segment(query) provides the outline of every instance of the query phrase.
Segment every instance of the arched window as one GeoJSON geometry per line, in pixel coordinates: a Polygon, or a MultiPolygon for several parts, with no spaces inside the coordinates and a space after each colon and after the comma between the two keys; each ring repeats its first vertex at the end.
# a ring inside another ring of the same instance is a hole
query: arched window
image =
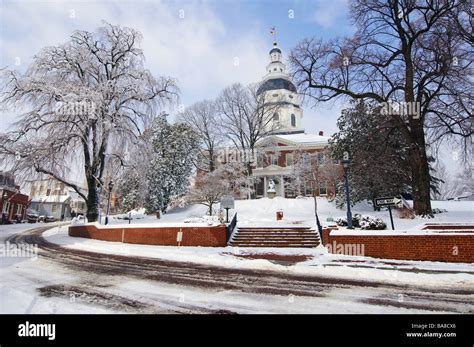
{"type": "Polygon", "coordinates": [[[274,113],[273,116],[273,121],[279,121],[279,114],[278,113],[274,113]]]}
{"type": "Polygon", "coordinates": [[[292,127],[296,127],[296,116],[293,114],[291,114],[291,125],[292,127]]]}

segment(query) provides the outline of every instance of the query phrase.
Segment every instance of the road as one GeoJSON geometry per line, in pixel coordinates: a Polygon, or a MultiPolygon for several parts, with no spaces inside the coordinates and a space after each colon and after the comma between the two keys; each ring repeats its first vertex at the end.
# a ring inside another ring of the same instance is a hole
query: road
{"type": "Polygon", "coordinates": [[[0,242],[21,247],[28,245],[38,245],[38,259],[2,259],[0,266],[2,280],[0,313],[208,313],[236,314],[249,313],[474,313],[474,289],[471,284],[454,289],[449,287],[401,284],[353,279],[336,279],[331,277],[294,275],[288,272],[282,273],[221,267],[169,261],[153,258],[141,258],[97,253],[67,248],[47,242],[41,234],[52,226],[29,226],[9,229],[5,227],[0,230],[0,242]]]}

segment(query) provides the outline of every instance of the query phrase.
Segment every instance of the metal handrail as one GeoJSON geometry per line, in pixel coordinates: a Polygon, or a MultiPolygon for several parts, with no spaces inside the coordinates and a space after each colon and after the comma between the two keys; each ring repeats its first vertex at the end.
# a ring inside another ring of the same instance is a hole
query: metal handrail
{"type": "Polygon", "coordinates": [[[232,236],[237,224],[237,213],[235,213],[235,214],[231,221],[226,227],[226,240],[228,243],[232,236]]]}

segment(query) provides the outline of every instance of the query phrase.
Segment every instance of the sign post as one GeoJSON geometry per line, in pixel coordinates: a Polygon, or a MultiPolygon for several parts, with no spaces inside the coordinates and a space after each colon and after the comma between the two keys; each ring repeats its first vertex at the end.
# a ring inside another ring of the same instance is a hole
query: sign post
{"type": "Polygon", "coordinates": [[[376,198],[375,201],[375,205],[378,207],[387,207],[389,212],[392,230],[394,230],[394,225],[391,207],[401,207],[402,205],[402,200],[398,197],[383,197],[381,198],[376,198]]]}
{"type": "Polygon", "coordinates": [[[226,223],[229,223],[229,217],[228,213],[229,209],[234,209],[234,197],[232,196],[224,196],[221,198],[220,207],[226,210],[226,223]]]}
{"type": "Polygon", "coordinates": [[[182,242],[183,235],[182,228],[180,228],[180,230],[177,234],[177,239],[178,247],[180,247],[180,243],[182,242]]]}

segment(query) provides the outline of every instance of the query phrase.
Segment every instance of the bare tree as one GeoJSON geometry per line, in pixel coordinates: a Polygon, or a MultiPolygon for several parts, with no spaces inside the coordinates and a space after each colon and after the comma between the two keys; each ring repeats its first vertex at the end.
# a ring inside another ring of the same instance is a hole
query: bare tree
{"type": "Polygon", "coordinates": [[[28,110],[21,114],[12,131],[1,136],[0,152],[2,163],[15,172],[26,174],[34,172],[52,177],[75,190],[86,201],[88,221],[98,220],[98,188],[103,186],[103,181],[106,159],[123,161],[123,154],[142,131],[143,126],[163,103],[173,101],[177,96],[177,88],[173,79],[165,77],[156,78],[143,66],[144,56],[139,46],[142,34],[131,28],[106,24],[95,32],[77,31],[72,34],[71,40],[62,45],[43,48],[34,58],[33,62],[24,75],[14,71],[5,71],[0,103],[7,107],[23,106],[28,110]],[[83,167],[83,173],[88,186],[86,193],[70,180],[71,168],[76,163],[83,167]]]}
{"type": "Polygon", "coordinates": [[[202,141],[202,148],[197,165],[198,168],[210,172],[215,170],[216,166],[217,147],[221,144],[222,140],[221,132],[219,130],[219,125],[217,121],[217,113],[215,103],[209,100],[205,100],[200,102],[196,103],[185,109],[185,111],[178,115],[178,120],[191,126],[199,135],[202,141]]]}
{"type": "Polygon", "coordinates": [[[290,175],[290,180],[285,184],[291,189],[297,192],[298,195],[306,195],[305,189],[309,186],[311,188],[314,205],[315,222],[321,237],[322,235],[322,225],[321,225],[318,213],[317,192],[321,183],[326,183],[326,180],[321,171],[321,166],[318,157],[318,152],[310,153],[300,150],[294,151],[294,162],[291,174],[290,175]]]}
{"type": "Polygon", "coordinates": [[[437,178],[439,181],[439,183],[436,191],[432,192],[432,196],[434,200],[446,200],[450,198],[454,198],[456,194],[457,188],[456,182],[451,176],[443,162],[438,159],[435,164],[433,169],[437,178]]]}
{"type": "Polygon", "coordinates": [[[252,173],[252,166],[257,142],[274,131],[276,129],[273,120],[273,116],[281,106],[279,100],[270,100],[268,91],[257,95],[257,85],[252,85],[245,87],[240,84],[234,84],[223,91],[216,101],[216,105],[220,120],[220,125],[224,135],[228,137],[236,148],[242,151],[249,177],[252,173]]]}
{"type": "Polygon", "coordinates": [[[353,37],[325,42],[313,38],[303,40],[293,51],[290,58],[294,75],[301,92],[313,102],[327,101],[342,97],[358,99],[369,99],[385,104],[397,102],[412,108],[407,112],[396,112],[389,107],[388,112],[393,119],[395,125],[402,133],[409,145],[414,205],[415,212],[420,215],[431,215],[430,192],[430,177],[427,152],[426,132],[438,139],[447,135],[458,135],[467,140],[473,133],[470,123],[471,111],[469,104],[472,99],[471,67],[472,55],[469,44],[473,40],[465,35],[471,32],[469,21],[469,7],[467,1],[379,0],[352,0],[351,12],[357,31],[353,37]]]}
{"type": "Polygon", "coordinates": [[[216,170],[211,172],[205,173],[197,177],[187,196],[187,201],[197,203],[204,205],[208,208],[208,214],[212,216],[213,210],[213,206],[219,202],[221,197],[226,194],[230,190],[229,185],[227,181],[222,179],[221,172],[218,170],[216,170]]]}

